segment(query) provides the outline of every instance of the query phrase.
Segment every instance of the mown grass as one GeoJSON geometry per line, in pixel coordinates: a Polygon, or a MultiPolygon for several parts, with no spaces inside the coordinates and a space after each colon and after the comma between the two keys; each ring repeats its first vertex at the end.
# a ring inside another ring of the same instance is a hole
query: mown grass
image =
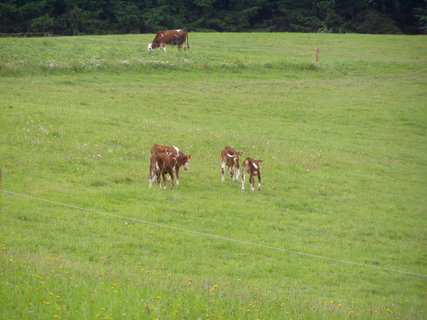
{"type": "MultiPolygon", "coordinates": [[[[4,189],[133,218],[240,240],[384,268],[427,274],[425,249],[426,167],[426,37],[301,34],[190,34],[190,50],[182,54],[169,47],[167,54],[145,51],[151,35],[108,36],[37,39],[0,39],[1,166],[4,189]],[[149,147],[154,143],[173,143],[192,156],[190,170],[182,173],[181,183],[174,191],[147,190],[149,147]],[[240,191],[240,184],[220,181],[219,150],[230,143],[249,156],[262,157],[263,191],[254,193],[240,191]],[[320,64],[311,62],[315,45],[321,48],[320,64]]],[[[0,316],[5,319],[87,318],[118,319],[272,319],[425,318],[426,278],[335,262],[215,239],[18,197],[1,192],[0,316]]]]}

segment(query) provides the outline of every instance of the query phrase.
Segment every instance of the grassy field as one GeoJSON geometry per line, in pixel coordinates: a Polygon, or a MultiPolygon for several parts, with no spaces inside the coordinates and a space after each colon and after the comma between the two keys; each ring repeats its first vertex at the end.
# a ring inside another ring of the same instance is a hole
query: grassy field
{"type": "Polygon", "coordinates": [[[166,53],[145,50],[153,35],[94,36],[50,38],[0,38],[0,164],[2,171],[0,199],[0,319],[426,319],[427,283],[426,221],[427,195],[427,36],[396,36],[264,33],[242,34],[190,33],[190,51],[179,53],[171,46],[166,53]],[[191,157],[190,170],[181,173],[180,185],[173,190],[148,189],[149,150],[153,143],[174,144],[191,157]],[[247,156],[262,158],[263,191],[259,192],[240,191],[240,183],[220,182],[220,149],[231,144],[247,156]],[[320,47],[320,63],[313,63],[314,47],[320,47]],[[89,209],[83,210],[58,203],[89,209]]]}

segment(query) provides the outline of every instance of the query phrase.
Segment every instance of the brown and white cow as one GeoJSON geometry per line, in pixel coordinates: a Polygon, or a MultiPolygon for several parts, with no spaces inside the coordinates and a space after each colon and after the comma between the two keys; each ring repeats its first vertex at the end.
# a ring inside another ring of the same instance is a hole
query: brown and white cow
{"type": "Polygon", "coordinates": [[[234,147],[230,146],[225,146],[221,151],[221,169],[222,181],[224,181],[225,168],[226,164],[229,167],[230,171],[231,178],[233,182],[237,182],[240,174],[240,169],[239,158],[242,154],[242,152],[238,152],[234,147]]]}
{"type": "Polygon", "coordinates": [[[151,153],[152,155],[160,152],[164,152],[177,159],[175,166],[176,179],[176,183],[178,186],[179,182],[179,172],[181,167],[183,167],[185,171],[189,169],[189,161],[191,157],[191,155],[186,155],[181,152],[176,146],[172,146],[164,145],[154,144],[151,149],[151,153]]]}
{"type": "Polygon", "coordinates": [[[243,192],[245,190],[245,186],[246,174],[250,173],[249,183],[250,183],[252,193],[255,189],[254,184],[255,180],[254,176],[257,175],[258,179],[258,191],[262,190],[261,189],[261,176],[259,163],[264,161],[262,160],[264,159],[256,160],[257,159],[247,157],[243,162],[242,167],[243,165],[242,174],[242,188],[243,192]]]}
{"type": "Polygon", "coordinates": [[[150,190],[155,177],[156,177],[160,189],[167,189],[167,183],[166,174],[170,174],[172,187],[173,189],[174,185],[174,178],[175,166],[177,161],[176,157],[170,155],[170,154],[163,152],[157,152],[159,153],[152,154],[150,158],[150,167],[149,186],[150,190]],[[162,188],[161,181],[161,176],[163,179],[163,186],[162,188]]]}
{"type": "Polygon", "coordinates": [[[158,48],[163,49],[166,53],[166,45],[178,45],[178,51],[183,50],[189,49],[188,31],[184,30],[178,29],[180,30],[167,30],[159,31],[156,35],[152,42],[153,43],[148,44],[148,50],[152,50],[158,48]],[[186,41],[186,46],[185,44],[186,41]]]}

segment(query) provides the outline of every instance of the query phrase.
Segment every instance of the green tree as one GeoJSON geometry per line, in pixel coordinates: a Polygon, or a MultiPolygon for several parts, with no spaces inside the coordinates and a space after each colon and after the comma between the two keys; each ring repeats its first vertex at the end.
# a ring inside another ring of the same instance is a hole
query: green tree
{"type": "Polygon", "coordinates": [[[164,29],[185,28],[190,30],[233,31],[237,32],[262,30],[267,31],[334,32],[393,33],[426,33],[426,0],[256,0],[250,1],[236,0],[84,0],[3,0],[0,4],[0,32],[54,32],[58,34],[90,34],[113,33],[154,32],[164,29]]]}

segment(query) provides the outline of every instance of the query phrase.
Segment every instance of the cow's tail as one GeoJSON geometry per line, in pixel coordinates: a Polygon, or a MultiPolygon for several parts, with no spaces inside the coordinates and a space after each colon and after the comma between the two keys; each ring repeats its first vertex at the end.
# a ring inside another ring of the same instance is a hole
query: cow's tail
{"type": "Polygon", "coordinates": [[[187,49],[189,49],[190,48],[189,43],[189,37],[187,33],[186,43],[187,41],[187,49]]]}

